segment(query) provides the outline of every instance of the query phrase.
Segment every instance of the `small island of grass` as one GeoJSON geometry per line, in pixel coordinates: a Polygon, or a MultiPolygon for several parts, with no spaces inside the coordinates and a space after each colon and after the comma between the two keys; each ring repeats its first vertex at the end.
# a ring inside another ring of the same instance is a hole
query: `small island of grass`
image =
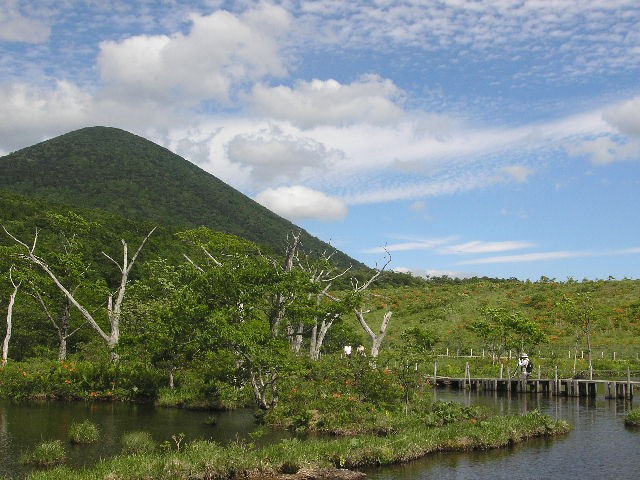
{"type": "Polygon", "coordinates": [[[636,427],[640,427],[640,408],[636,408],[629,411],[625,418],[625,425],[630,426],[636,427]]]}
{"type": "Polygon", "coordinates": [[[444,406],[436,402],[429,410],[455,412],[445,424],[424,424],[430,413],[411,421],[398,421],[399,417],[389,420],[388,427],[399,429],[393,433],[319,438],[308,440],[288,439],[272,445],[257,447],[251,443],[236,442],[225,446],[209,441],[194,441],[179,449],[168,450],[163,453],[124,455],[105,461],[89,469],[78,470],[62,467],[32,474],[30,480],[80,480],[100,478],[117,478],[123,480],[139,478],[206,479],[210,478],[227,479],[238,478],[261,479],[280,479],[364,478],[358,469],[373,466],[407,462],[435,452],[480,450],[503,447],[535,437],[565,434],[570,429],[566,422],[554,420],[536,411],[521,415],[467,418],[472,409],[456,406],[444,406]]]}

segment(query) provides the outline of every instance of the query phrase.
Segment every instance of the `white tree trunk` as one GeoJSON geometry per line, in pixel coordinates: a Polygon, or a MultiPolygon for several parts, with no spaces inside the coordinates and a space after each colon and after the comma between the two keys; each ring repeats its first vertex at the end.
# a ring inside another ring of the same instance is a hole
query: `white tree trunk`
{"type": "Polygon", "coordinates": [[[334,316],[331,320],[323,319],[318,330],[317,321],[312,334],[310,349],[310,358],[313,360],[320,360],[321,349],[326,335],[333,323],[337,316],[334,316]]]}
{"type": "Polygon", "coordinates": [[[12,281],[14,289],[10,295],[7,309],[6,324],[6,332],[5,337],[3,342],[2,355],[2,365],[3,367],[7,364],[8,356],[9,345],[12,333],[12,320],[13,308],[20,284],[17,284],[12,281]]]}
{"type": "Polygon", "coordinates": [[[387,328],[392,314],[391,310],[385,314],[378,334],[374,333],[370,326],[366,323],[364,316],[365,312],[359,310],[355,310],[355,313],[362,327],[372,340],[371,355],[374,358],[378,356],[381,345],[385,337],[387,328]]]}
{"type": "Polygon", "coordinates": [[[110,324],[110,332],[105,332],[95,320],[89,311],[82,305],[78,302],[74,296],[61,282],[45,261],[34,254],[37,240],[37,230],[34,240],[33,245],[30,247],[12,235],[3,227],[4,231],[17,243],[23,246],[29,252],[23,256],[40,267],[53,281],[55,284],[71,303],[81,313],[85,320],[100,336],[106,343],[112,353],[112,359],[116,361],[117,355],[114,348],[119,344],[120,334],[120,323],[121,309],[124,298],[130,272],[140,252],[147,241],[156,228],[152,229],[142,242],[133,257],[129,261],[128,254],[128,247],[125,241],[121,240],[123,247],[123,260],[121,265],[103,252],[102,253],[117,266],[121,273],[121,278],[120,285],[116,293],[115,303],[112,296],[109,297],[107,312],[110,324]]]}
{"type": "Polygon", "coordinates": [[[288,334],[293,352],[297,354],[299,353],[303,342],[303,338],[304,324],[301,322],[295,330],[292,325],[288,325],[287,328],[288,334]]]}

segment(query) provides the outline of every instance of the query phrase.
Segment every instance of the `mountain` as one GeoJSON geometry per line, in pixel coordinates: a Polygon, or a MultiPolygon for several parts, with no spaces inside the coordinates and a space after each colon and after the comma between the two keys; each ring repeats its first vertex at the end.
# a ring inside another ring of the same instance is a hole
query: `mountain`
{"type": "MultiPolygon", "coordinates": [[[[246,238],[277,252],[283,251],[288,233],[301,231],[304,250],[311,253],[331,252],[332,247],[267,209],[207,172],[169,150],[141,137],[116,128],[98,126],[80,129],[17,151],[0,158],[0,189],[60,205],[103,210],[125,217],[169,226],[189,228],[202,226],[246,238]]],[[[365,267],[361,263],[338,251],[332,259],[338,264],[365,267]]]]}

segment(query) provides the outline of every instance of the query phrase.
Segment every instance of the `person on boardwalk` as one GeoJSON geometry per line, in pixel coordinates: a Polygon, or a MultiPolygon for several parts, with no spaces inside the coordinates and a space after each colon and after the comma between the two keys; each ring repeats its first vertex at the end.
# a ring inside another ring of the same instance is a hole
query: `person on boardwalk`
{"type": "Polygon", "coordinates": [[[518,361],[518,366],[522,375],[528,377],[531,373],[533,369],[533,364],[526,353],[524,352],[520,354],[518,361]]]}

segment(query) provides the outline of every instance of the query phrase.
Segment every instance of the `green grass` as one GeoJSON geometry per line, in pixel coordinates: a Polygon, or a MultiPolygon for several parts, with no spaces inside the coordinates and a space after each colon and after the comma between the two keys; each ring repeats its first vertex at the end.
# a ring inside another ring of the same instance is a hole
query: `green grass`
{"type": "Polygon", "coordinates": [[[153,439],[150,433],[142,431],[132,431],[124,434],[121,439],[122,447],[122,451],[124,454],[135,455],[149,454],[154,452],[156,448],[156,443],[153,439]]]}
{"type": "Polygon", "coordinates": [[[100,431],[97,425],[89,420],[83,420],[85,421],[72,423],[69,432],[69,439],[72,443],[81,444],[88,444],[97,442],[100,437],[100,431]]]}
{"type": "Polygon", "coordinates": [[[66,451],[63,443],[59,440],[53,440],[49,441],[44,441],[36,445],[32,451],[26,454],[21,457],[21,463],[41,467],[49,467],[63,463],[66,458],[66,451]]]}
{"type": "Polygon", "coordinates": [[[625,425],[630,426],[640,426],[640,408],[635,408],[630,411],[625,418],[625,425]]]}
{"type": "Polygon", "coordinates": [[[535,437],[565,434],[569,429],[569,425],[534,411],[521,416],[492,417],[482,420],[468,419],[439,427],[414,426],[395,434],[381,436],[365,435],[355,437],[319,438],[302,441],[297,439],[284,440],[276,444],[260,447],[247,443],[236,442],[225,446],[209,441],[196,441],[189,444],[179,452],[174,451],[161,454],[124,455],[104,462],[86,470],[74,470],[64,467],[32,474],[29,480],[84,480],[100,478],[116,478],[120,480],[173,478],[177,480],[215,478],[221,479],[244,478],[263,478],[280,473],[292,473],[304,469],[360,468],[377,465],[385,465],[410,461],[435,452],[480,450],[503,447],[535,437]]]}

